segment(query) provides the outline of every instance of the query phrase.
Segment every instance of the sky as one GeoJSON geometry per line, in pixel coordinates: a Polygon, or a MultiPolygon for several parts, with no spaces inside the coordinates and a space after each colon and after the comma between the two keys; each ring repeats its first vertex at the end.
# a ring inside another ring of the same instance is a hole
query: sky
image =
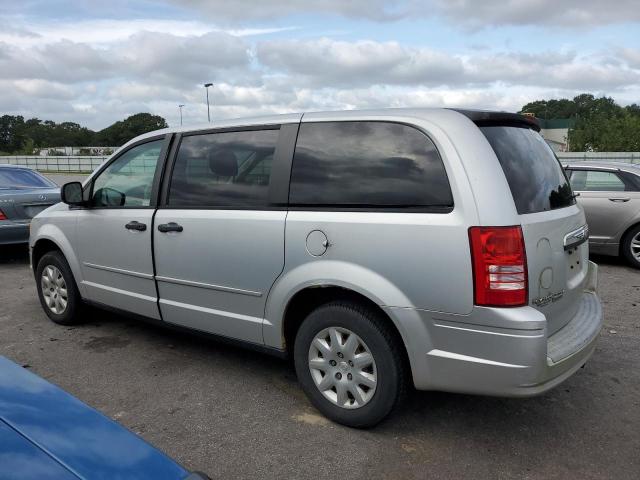
{"type": "Polygon", "coordinates": [[[612,97],[620,104],[640,103],[640,10],[636,0],[409,0],[393,2],[382,0],[19,0],[0,0],[0,113],[58,121],[73,121],[97,130],[137,112],[148,112],[164,116],[170,125],[180,125],[179,104],[183,104],[184,125],[203,123],[208,120],[204,84],[210,82],[211,119],[306,111],[396,107],[459,107],[517,111],[526,103],[537,99],[570,98],[584,92],[612,97]]]}

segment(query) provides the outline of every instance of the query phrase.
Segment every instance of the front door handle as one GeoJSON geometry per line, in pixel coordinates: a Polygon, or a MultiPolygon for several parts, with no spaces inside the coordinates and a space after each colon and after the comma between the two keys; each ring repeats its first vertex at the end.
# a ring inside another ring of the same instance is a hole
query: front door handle
{"type": "Polygon", "coordinates": [[[631,199],[627,198],[609,198],[610,201],[615,202],[627,202],[631,199]]]}
{"type": "Polygon", "coordinates": [[[139,221],[131,221],[125,225],[125,228],[129,230],[140,231],[145,231],[147,227],[146,224],[138,222],[139,221]]]}
{"type": "Polygon", "coordinates": [[[172,232],[182,232],[184,228],[180,225],[174,222],[170,222],[170,223],[158,225],[158,230],[163,233],[172,232]]]}

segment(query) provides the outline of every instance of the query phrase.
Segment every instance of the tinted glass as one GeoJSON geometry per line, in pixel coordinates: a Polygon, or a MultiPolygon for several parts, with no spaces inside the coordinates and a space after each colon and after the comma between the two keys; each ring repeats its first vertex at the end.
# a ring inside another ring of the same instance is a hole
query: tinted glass
{"type": "Polygon", "coordinates": [[[428,207],[448,209],[454,204],[444,166],[434,145],[428,137],[416,129],[391,122],[352,122],[305,123],[301,125],[296,146],[291,177],[290,204],[303,206],[384,207],[400,208],[413,207],[428,207]]]}
{"type": "Polygon", "coordinates": [[[115,207],[119,206],[134,207],[145,207],[150,205],[151,194],[154,175],[164,140],[158,140],[133,147],[110,164],[94,181],[92,199],[92,205],[96,207],[115,207]]]}
{"type": "Polygon", "coordinates": [[[55,184],[37,173],[27,169],[9,168],[2,168],[0,171],[0,189],[19,189],[42,188],[49,188],[56,187],[55,184]]]}
{"type": "Polygon", "coordinates": [[[572,172],[570,181],[573,189],[579,191],[625,191],[625,185],[618,175],[612,172],[597,171],[576,170],[572,172]]]}
{"type": "Polygon", "coordinates": [[[567,207],[575,203],[571,189],[563,170],[554,153],[540,135],[532,129],[507,126],[489,126],[480,128],[492,147],[501,165],[509,185],[519,215],[567,207]]]}
{"type": "Polygon", "coordinates": [[[189,207],[258,207],[267,205],[272,162],[278,137],[279,130],[259,130],[252,131],[229,132],[187,136],[182,139],[174,167],[169,194],[169,205],[189,207]]]}

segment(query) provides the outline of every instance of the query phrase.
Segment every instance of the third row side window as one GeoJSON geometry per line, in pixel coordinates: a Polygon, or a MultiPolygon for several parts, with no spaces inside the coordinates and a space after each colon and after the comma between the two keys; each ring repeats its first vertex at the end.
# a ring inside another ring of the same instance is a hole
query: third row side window
{"type": "Polygon", "coordinates": [[[394,208],[419,207],[448,210],[454,203],[443,163],[434,144],[426,135],[415,128],[396,123],[359,121],[355,122],[335,122],[303,123],[300,127],[293,161],[289,201],[292,206],[320,206],[354,208],[394,208]]]}

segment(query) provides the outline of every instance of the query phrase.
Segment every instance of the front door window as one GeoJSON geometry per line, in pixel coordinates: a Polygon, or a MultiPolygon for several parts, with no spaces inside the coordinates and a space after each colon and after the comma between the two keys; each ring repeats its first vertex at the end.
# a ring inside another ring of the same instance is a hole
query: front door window
{"type": "Polygon", "coordinates": [[[131,207],[135,208],[146,207],[150,205],[153,182],[157,164],[164,140],[156,140],[132,148],[114,161],[94,180],[91,202],[93,207],[131,207]]]}

